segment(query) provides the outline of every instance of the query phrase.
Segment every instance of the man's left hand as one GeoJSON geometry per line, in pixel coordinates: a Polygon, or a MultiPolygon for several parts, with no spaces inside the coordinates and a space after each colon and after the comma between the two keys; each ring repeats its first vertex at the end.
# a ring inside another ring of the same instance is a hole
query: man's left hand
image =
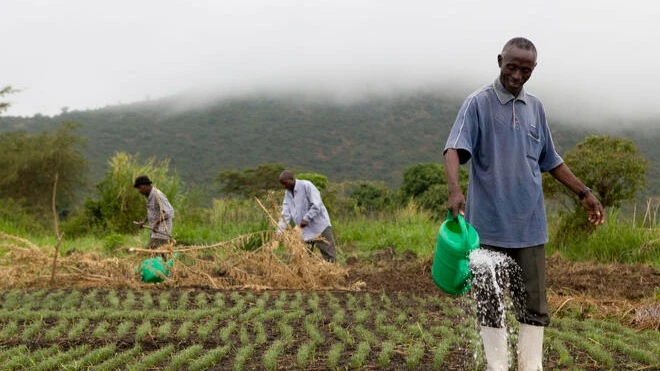
{"type": "Polygon", "coordinates": [[[304,227],[308,226],[309,222],[305,220],[302,220],[300,223],[300,228],[304,228],[304,227]]]}
{"type": "Polygon", "coordinates": [[[583,206],[587,210],[588,214],[588,221],[595,225],[600,225],[604,223],[605,219],[605,213],[601,203],[598,200],[592,193],[588,193],[586,197],[581,201],[583,206]]]}

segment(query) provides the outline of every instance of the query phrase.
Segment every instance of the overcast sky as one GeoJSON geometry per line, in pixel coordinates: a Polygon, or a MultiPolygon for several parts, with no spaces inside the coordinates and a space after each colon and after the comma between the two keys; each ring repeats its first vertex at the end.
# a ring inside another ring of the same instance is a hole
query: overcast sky
{"type": "Polygon", "coordinates": [[[565,0],[516,2],[451,0],[440,1],[280,0],[195,1],[185,0],[3,0],[0,9],[0,87],[10,85],[23,91],[5,98],[13,105],[4,115],[58,114],[62,107],[79,110],[157,98],[186,91],[203,91],[232,95],[254,90],[324,92],[344,98],[377,92],[444,86],[465,94],[493,80],[498,74],[496,57],[504,43],[513,36],[526,36],[535,43],[539,52],[538,66],[526,88],[544,100],[548,112],[594,121],[612,117],[636,119],[660,115],[660,23],[660,3],[656,1],[565,0]]]}

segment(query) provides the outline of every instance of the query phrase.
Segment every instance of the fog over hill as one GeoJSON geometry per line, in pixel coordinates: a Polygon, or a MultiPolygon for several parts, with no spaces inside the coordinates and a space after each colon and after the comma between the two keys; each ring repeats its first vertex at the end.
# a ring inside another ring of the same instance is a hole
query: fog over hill
{"type": "Polygon", "coordinates": [[[599,128],[650,126],[649,119],[660,116],[655,93],[660,82],[660,49],[654,47],[660,37],[660,3],[648,1],[583,0],[528,1],[513,10],[493,1],[429,0],[394,1],[386,0],[340,0],[321,2],[298,0],[235,0],[188,2],[176,0],[109,1],[3,0],[0,16],[0,34],[4,35],[0,72],[0,86],[11,85],[22,91],[10,97],[13,106],[5,113],[11,116],[58,115],[65,106],[69,111],[95,109],[109,105],[169,97],[178,92],[194,92],[209,98],[227,98],[255,92],[325,94],[344,102],[394,92],[450,90],[461,97],[494,80],[498,71],[496,56],[509,38],[523,35],[534,42],[539,52],[538,63],[527,89],[541,97],[552,115],[551,120],[599,128]]]}

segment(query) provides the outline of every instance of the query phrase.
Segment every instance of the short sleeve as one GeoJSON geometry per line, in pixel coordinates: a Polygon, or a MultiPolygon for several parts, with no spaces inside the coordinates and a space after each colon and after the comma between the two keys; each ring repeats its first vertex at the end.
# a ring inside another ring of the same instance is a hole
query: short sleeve
{"type": "Polygon", "coordinates": [[[563,163],[563,160],[556,151],[552,138],[552,136],[547,123],[545,113],[543,108],[541,105],[539,114],[541,122],[541,126],[543,131],[544,144],[538,161],[540,170],[543,172],[546,172],[553,169],[563,163]]]}
{"type": "Polygon", "coordinates": [[[465,163],[472,157],[473,149],[477,147],[479,117],[476,96],[471,96],[465,100],[460,109],[451,130],[443,152],[444,154],[449,149],[455,149],[459,150],[459,159],[461,164],[465,163]]]}

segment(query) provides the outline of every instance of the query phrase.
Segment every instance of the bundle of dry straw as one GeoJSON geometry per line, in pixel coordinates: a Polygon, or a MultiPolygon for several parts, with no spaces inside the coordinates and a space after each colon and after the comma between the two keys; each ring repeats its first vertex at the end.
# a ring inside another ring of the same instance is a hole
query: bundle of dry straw
{"type": "Polygon", "coordinates": [[[240,236],[232,240],[206,246],[176,246],[169,244],[157,250],[148,250],[134,247],[125,249],[130,252],[122,257],[106,257],[99,253],[75,253],[57,258],[57,264],[53,267],[54,248],[50,246],[40,246],[20,237],[0,232],[0,251],[5,250],[0,259],[0,288],[75,287],[102,287],[125,288],[153,287],[153,284],[142,283],[138,270],[142,260],[163,254],[174,261],[169,276],[164,282],[155,284],[160,287],[192,287],[226,289],[297,289],[314,290],[318,289],[357,290],[364,285],[360,282],[347,284],[348,270],[342,266],[326,262],[317,254],[312,254],[296,229],[288,229],[277,235],[272,231],[263,231],[240,236]],[[245,250],[246,242],[261,241],[261,246],[251,251],[245,250]],[[51,281],[52,267],[54,271],[51,281]]]}

